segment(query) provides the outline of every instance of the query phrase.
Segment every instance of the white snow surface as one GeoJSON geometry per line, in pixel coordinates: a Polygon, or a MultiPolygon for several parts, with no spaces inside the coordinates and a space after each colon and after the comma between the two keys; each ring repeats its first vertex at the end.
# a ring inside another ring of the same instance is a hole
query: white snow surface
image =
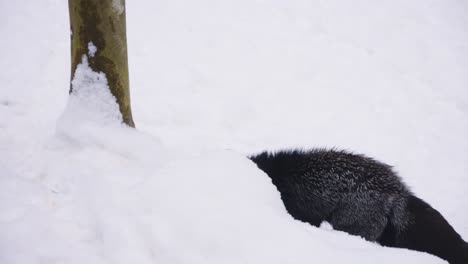
{"type": "Polygon", "coordinates": [[[0,1],[0,34],[7,37],[0,45],[0,263],[344,263],[445,263],[434,256],[402,249],[385,248],[338,231],[325,224],[318,228],[293,220],[286,212],[279,195],[269,178],[247,159],[246,155],[264,150],[292,147],[339,147],[369,155],[392,165],[417,194],[438,209],[464,238],[468,240],[468,175],[468,89],[468,5],[465,1],[447,0],[383,1],[361,0],[353,1],[263,0],[191,1],[185,0],[127,1],[127,27],[133,112],[137,130],[123,126],[115,99],[109,93],[105,76],[90,69],[85,56],[74,77],[75,92],[68,96],[70,74],[68,9],[66,1],[44,0],[40,1],[0,1]]]}

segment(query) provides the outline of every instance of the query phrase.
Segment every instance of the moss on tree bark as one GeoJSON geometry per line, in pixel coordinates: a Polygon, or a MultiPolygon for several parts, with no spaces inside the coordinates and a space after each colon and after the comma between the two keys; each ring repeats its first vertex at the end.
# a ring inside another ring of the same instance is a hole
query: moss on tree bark
{"type": "MultiPolygon", "coordinates": [[[[89,65],[95,72],[105,72],[111,92],[116,98],[123,118],[123,122],[132,127],[135,126],[133,120],[131,111],[129,87],[128,61],[127,54],[126,25],[125,0],[69,0],[69,7],[71,31],[71,77],[72,79],[77,66],[81,61],[83,55],[87,55],[89,65]],[[88,56],[88,47],[90,41],[97,49],[95,56],[88,56]]],[[[70,94],[72,91],[72,87],[70,87],[70,94]]]]}

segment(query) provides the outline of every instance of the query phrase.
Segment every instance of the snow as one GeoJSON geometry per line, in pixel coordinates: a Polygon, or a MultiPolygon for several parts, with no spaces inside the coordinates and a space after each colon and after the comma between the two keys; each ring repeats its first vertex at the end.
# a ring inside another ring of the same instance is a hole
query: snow
{"type": "Polygon", "coordinates": [[[125,8],[123,1],[124,0],[112,0],[112,6],[114,10],[114,12],[115,12],[119,15],[120,15],[124,12],[125,8]]]}
{"type": "Polygon", "coordinates": [[[81,63],[77,65],[71,82],[72,86],[72,92],[66,109],[64,115],[65,115],[64,119],[71,121],[76,121],[75,118],[67,116],[69,114],[77,114],[84,115],[79,118],[85,121],[97,121],[109,123],[115,123],[122,122],[122,117],[115,97],[111,93],[105,73],[99,72],[95,72],[89,67],[87,55],[83,55],[81,63]]]}
{"type": "Polygon", "coordinates": [[[90,57],[94,57],[96,52],[97,52],[97,48],[98,47],[94,46],[93,42],[89,42],[88,45],[88,54],[90,57]]]}
{"type": "Polygon", "coordinates": [[[9,40],[0,42],[0,253],[0,263],[341,263],[445,263],[430,255],[402,249],[384,248],[345,233],[334,231],[327,223],[317,229],[288,217],[276,190],[266,175],[247,159],[246,155],[266,149],[293,147],[335,146],[367,154],[392,165],[417,194],[438,209],[464,238],[468,240],[468,202],[466,198],[468,142],[468,90],[468,4],[453,0],[380,1],[362,0],[345,3],[341,1],[272,0],[266,1],[197,1],[177,0],[127,2],[127,27],[133,112],[137,131],[122,125],[115,100],[109,92],[105,75],[90,70],[85,53],[73,79],[74,93],[68,96],[70,73],[68,11],[66,1],[45,0],[41,1],[5,1],[0,4],[0,33],[9,40]]]}

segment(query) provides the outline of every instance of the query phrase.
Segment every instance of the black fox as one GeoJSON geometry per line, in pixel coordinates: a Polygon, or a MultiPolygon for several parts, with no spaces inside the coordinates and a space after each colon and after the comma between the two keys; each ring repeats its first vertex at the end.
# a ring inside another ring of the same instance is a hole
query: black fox
{"type": "Polygon", "coordinates": [[[344,151],[320,149],[306,151],[292,150],[271,153],[265,152],[249,157],[262,170],[271,178],[273,183],[277,188],[288,212],[295,218],[318,227],[322,221],[327,221],[336,229],[360,236],[370,241],[375,241],[385,246],[404,248],[430,253],[448,261],[452,264],[468,264],[468,245],[437,210],[413,194],[391,167],[374,159],[344,151]]]}

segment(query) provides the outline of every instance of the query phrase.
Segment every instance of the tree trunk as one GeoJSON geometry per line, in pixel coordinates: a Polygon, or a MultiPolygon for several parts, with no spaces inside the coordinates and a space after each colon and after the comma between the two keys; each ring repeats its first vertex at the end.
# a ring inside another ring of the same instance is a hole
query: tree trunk
{"type": "MultiPolygon", "coordinates": [[[[87,56],[89,65],[93,71],[99,72],[103,72],[106,76],[111,93],[115,96],[123,118],[123,122],[131,127],[135,126],[132,118],[130,101],[127,50],[125,0],[69,0],[70,25],[72,34],[71,39],[71,78],[73,78],[77,65],[81,62],[83,54],[87,56]]],[[[70,94],[72,91],[72,87],[70,87],[70,94]]]]}

